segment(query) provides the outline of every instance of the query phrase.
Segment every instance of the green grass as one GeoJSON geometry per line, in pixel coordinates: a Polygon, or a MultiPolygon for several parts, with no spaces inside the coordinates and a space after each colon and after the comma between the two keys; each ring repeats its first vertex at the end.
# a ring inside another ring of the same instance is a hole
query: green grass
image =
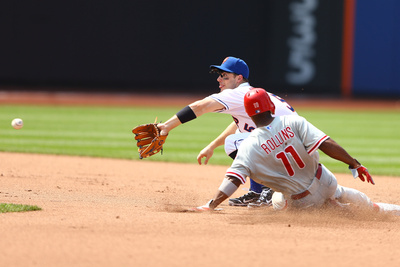
{"type": "MultiPolygon", "coordinates": [[[[154,122],[156,115],[159,121],[165,121],[177,112],[178,107],[158,109],[148,108],[78,107],[30,106],[0,106],[0,151],[8,151],[32,153],[60,154],[132,159],[138,159],[135,137],[130,130],[140,124],[154,122]],[[24,127],[17,131],[11,127],[11,120],[16,117],[24,119],[24,127]]],[[[197,120],[181,126],[174,130],[170,135],[164,148],[165,154],[162,156],[158,154],[146,160],[195,162],[193,159],[188,159],[188,155],[196,153],[217,135],[232,121],[228,115],[212,114],[206,114],[201,120],[197,120]]]]}
{"type": "MultiPolygon", "coordinates": [[[[300,110],[301,115],[305,117],[316,126],[322,130],[343,147],[354,157],[367,167],[372,174],[396,176],[400,176],[400,111],[378,111],[362,110],[354,111],[304,110],[300,110]]],[[[321,161],[333,171],[337,172],[344,171],[343,164],[326,156],[321,151],[321,161]]]]}
{"type": "MultiPolygon", "coordinates": [[[[135,141],[131,132],[132,128],[140,124],[153,122],[157,115],[159,121],[165,121],[177,112],[182,107],[158,108],[132,107],[100,107],[56,106],[0,105],[0,151],[31,153],[60,154],[139,160],[135,141]],[[19,130],[13,129],[10,124],[12,119],[20,116],[24,121],[24,127],[19,130]]],[[[298,109],[299,114],[305,117],[344,147],[348,152],[359,160],[363,165],[367,166],[372,174],[381,175],[400,176],[400,111],[375,111],[364,110],[352,111],[298,109]]],[[[197,154],[224,129],[232,120],[230,116],[225,114],[205,114],[200,118],[182,125],[171,132],[164,147],[163,155],[159,154],[144,160],[149,161],[162,161],[196,163],[197,154]]],[[[346,165],[329,158],[321,152],[321,161],[334,172],[347,172],[346,165]]],[[[209,164],[230,165],[231,161],[220,146],[215,152],[209,164]]]]}
{"type": "Polygon", "coordinates": [[[41,208],[37,206],[26,205],[18,204],[14,204],[0,203],[0,213],[13,212],[19,212],[30,211],[34,211],[41,210],[41,208]]]}

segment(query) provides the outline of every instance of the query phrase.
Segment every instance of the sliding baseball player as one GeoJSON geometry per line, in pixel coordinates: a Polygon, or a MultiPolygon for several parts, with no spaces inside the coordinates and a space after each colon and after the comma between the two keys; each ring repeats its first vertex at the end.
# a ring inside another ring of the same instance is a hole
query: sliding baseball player
{"type": "Polygon", "coordinates": [[[340,205],[340,203],[349,203],[363,208],[394,212],[400,215],[400,206],[386,203],[373,203],[368,196],[357,190],[338,185],[336,177],[323,165],[319,161],[318,149],[322,151],[329,156],[348,165],[354,177],[375,184],[366,167],[362,165],[327,135],[300,116],[285,116],[273,117],[275,106],[267,92],[259,87],[247,92],[244,98],[244,105],[247,113],[258,127],[243,142],[240,147],[236,158],[231,166],[227,171],[225,177],[214,198],[206,205],[195,208],[195,210],[213,210],[223,201],[234,193],[240,185],[246,182],[247,176],[281,194],[281,197],[272,197],[274,209],[280,209],[286,207],[303,209],[312,207],[319,208],[326,204],[340,205]]]}

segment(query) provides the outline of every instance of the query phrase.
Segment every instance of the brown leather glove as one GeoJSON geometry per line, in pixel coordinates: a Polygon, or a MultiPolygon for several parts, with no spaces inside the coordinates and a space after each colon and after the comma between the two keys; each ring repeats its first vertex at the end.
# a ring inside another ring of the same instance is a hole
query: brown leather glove
{"type": "Polygon", "coordinates": [[[151,156],[161,151],[162,151],[165,141],[168,135],[160,135],[160,131],[155,122],[150,124],[146,124],[137,126],[132,131],[135,135],[135,140],[137,140],[138,150],[140,159],[146,158],[151,156]]]}

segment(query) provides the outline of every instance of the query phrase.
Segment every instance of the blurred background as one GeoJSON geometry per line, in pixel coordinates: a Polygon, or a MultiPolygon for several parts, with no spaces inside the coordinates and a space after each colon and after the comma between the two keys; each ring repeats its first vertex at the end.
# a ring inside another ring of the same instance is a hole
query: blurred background
{"type": "Polygon", "coordinates": [[[20,0],[16,1],[0,1],[1,37],[0,48],[0,90],[115,92],[141,93],[148,92],[199,94],[207,95],[217,91],[216,76],[209,74],[209,65],[220,64],[227,55],[244,59],[250,67],[250,81],[253,86],[262,87],[279,95],[324,96],[343,98],[400,98],[400,1],[394,0],[377,1],[373,0],[269,0],[189,1],[89,0],[43,0],[39,1],[20,0]]]}

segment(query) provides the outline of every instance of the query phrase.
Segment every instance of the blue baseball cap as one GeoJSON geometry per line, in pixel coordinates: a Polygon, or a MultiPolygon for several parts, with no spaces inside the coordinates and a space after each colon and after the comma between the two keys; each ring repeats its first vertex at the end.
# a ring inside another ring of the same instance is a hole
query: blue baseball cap
{"type": "Polygon", "coordinates": [[[248,79],[249,75],[249,69],[247,65],[242,59],[233,57],[226,57],[223,61],[221,65],[211,65],[210,68],[213,69],[218,69],[222,71],[238,74],[242,75],[244,78],[248,79]]]}

